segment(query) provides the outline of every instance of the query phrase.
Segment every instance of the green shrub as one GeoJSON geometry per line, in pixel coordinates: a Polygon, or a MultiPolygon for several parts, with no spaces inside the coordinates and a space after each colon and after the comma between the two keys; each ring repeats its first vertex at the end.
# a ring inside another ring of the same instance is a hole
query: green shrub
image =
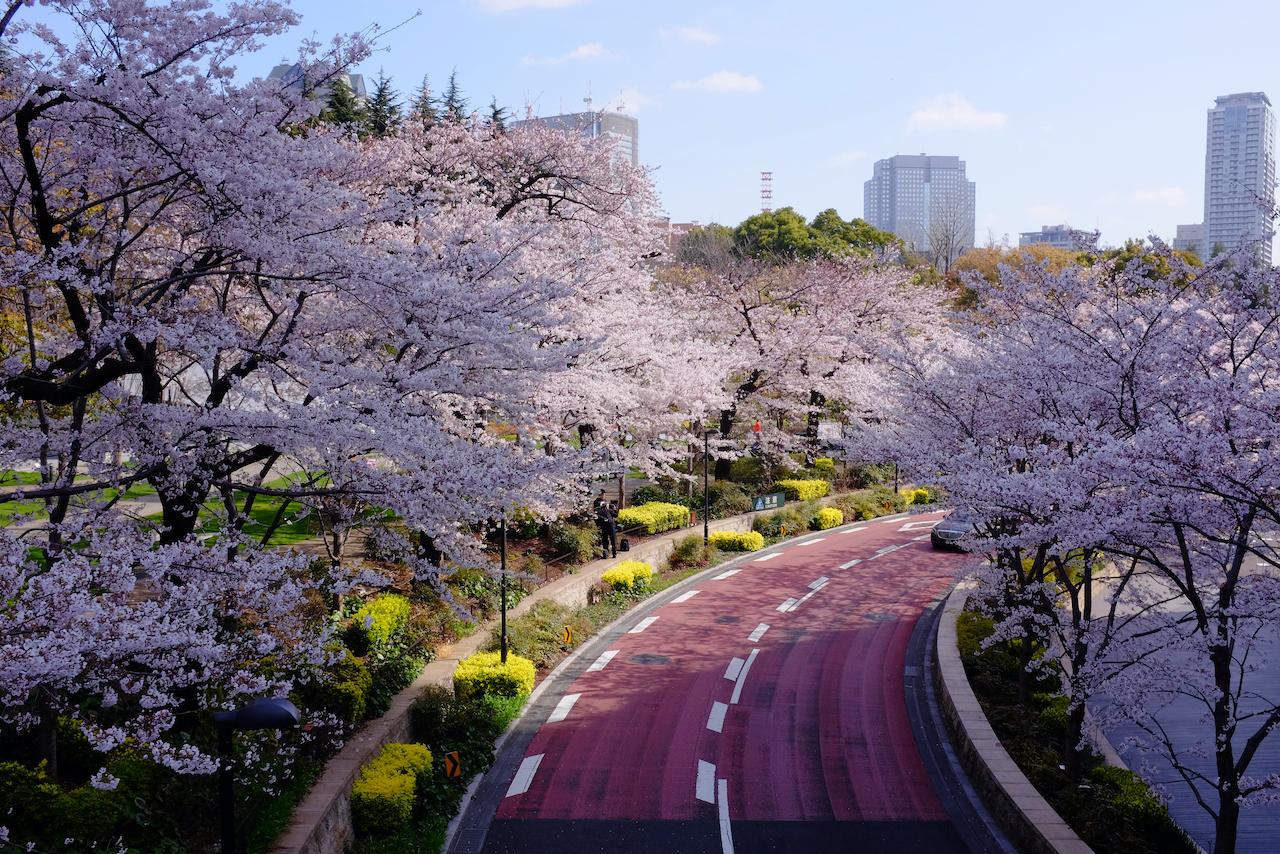
{"type": "Polygon", "coordinates": [[[616,591],[621,592],[630,592],[636,589],[647,587],[652,575],[652,569],[649,564],[641,561],[628,560],[621,562],[603,573],[602,580],[616,591]]]}
{"type": "MultiPolygon", "coordinates": [[[[573,610],[568,607],[549,600],[544,600],[536,603],[527,613],[508,621],[508,652],[531,660],[537,669],[544,669],[555,663],[563,654],[567,647],[563,638],[563,630],[567,625],[572,629],[575,643],[579,643],[591,635],[594,627],[573,610]]],[[[492,637],[485,647],[487,651],[500,650],[500,628],[495,627],[492,637]]]]}
{"type": "MultiPolygon", "coordinates": [[[[410,612],[410,604],[407,598],[398,594],[382,594],[364,604],[352,617],[352,634],[361,639],[364,650],[375,653],[380,652],[401,639],[407,626],[410,612]]],[[[361,649],[356,649],[356,653],[362,653],[361,649]]]]}
{"type": "MultiPolygon", "coordinates": [[[[655,484],[650,484],[637,488],[632,494],[630,499],[632,506],[658,502],[678,504],[688,504],[690,500],[680,491],[674,482],[666,483],[665,477],[662,482],[655,484]]],[[[701,506],[701,496],[700,490],[695,499],[697,506],[701,506]]]]}
{"type": "Polygon", "coordinates": [[[378,835],[394,833],[406,826],[412,817],[417,776],[432,767],[431,751],[421,744],[389,744],[361,770],[352,787],[351,800],[352,820],[357,833],[368,835],[378,835]]]}
{"type": "Polygon", "coordinates": [[[644,504],[623,509],[618,512],[617,520],[620,528],[626,530],[640,527],[649,535],[685,527],[689,524],[690,512],[689,507],[665,502],[650,502],[644,504]]]}
{"type": "Polygon", "coordinates": [[[513,537],[519,539],[533,539],[540,534],[543,524],[539,517],[526,507],[516,506],[513,511],[508,522],[509,529],[513,537]]]}
{"type": "Polygon", "coordinates": [[[814,500],[827,495],[830,489],[830,483],[825,480],[784,479],[776,481],[773,486],[775,490],[785,492],[787,499],[794,501],[805,501],[814,500]]]}
{"type": "Polygon", "coordinates": [[[1070,700],[1067,696],[1036,692],[1031,699],[1040,706],[1039,716],[1046,725],[1056,730],[1065,730],[1067,723],[1070,700]]]}
{"type": "Polygon", "coordinates": [[[1093,768],[1089,775],[1093,780],[1113,786],[1119,793],[1113,803],[1138,825],[1158,825],[1169,820],[1167,809],[1151,792],[1146,783],[1132,771],[1128,769],[1103,765],[1093,768]]]}
{"type": "Polygon", "coordinates": [[[753,530],[759,533],[766,538],[776,538],[784,535],[792,535],[808,528],[809,514],[803,507],[789,506],[782,509],[766,515],[757,516],[753,522],[753,530]]]}
{"type": "Polygon", "coordinates": [[[993,619],[977,612],[969,611],[962,611],[956,625],[958,651],[963,658],[971,658],[981,651],[983,642],[994,633],[995,623],[993,619]]]}
{"type": "MultiPolygon", "coordinates": [[[[726,480],[712,482],[708,488],[708,506],[711,519],[722,518],[747,512],[752,509],[752,497],[738,484],[726,480]]],[[[695,507],[701,507],[699,495],[699,502],[695,507]]]]}
{"type": "Polygon", "coordinates": [[[349,725],[360,721],[365,717],[367,697],[372,684],[372,677],[367,667],[349,651],[344,649],[342,657],[322,679],[302,687],[299,692],[304,704],[332,713],[349,725]]]}
{"type": "Polygon", "coordinates": [[[816,471],[827,473],[834,473],[835,469],[835,463],[834,459],[827,457],[819,457],[814,460],[813,467],[816,471]]]}
{"type": "Polygon", "coordinates": [[[558,558],[563,558],[571,564],[581,564],[592,560],[600,547],[599,533],[592,527],[564,522],[558,522],[550,526],[549,532],[552,545],[558,558]]]}
{"type": "Polygon", "coordinates": [[[453,677],[454,690],[458,697],[464,699],[481,696],[526,697],[533,691],[535,678],[535,667],[529,659],[510,653],[505,664],[500,661],[500,652],[478,652],[459,662],[453,677]]]}
{"type": "Polygon", "coordinates": [[[742,532],[723,531],[710,534],[709,539],[710,545],[723,551],[734,551],[751,552],[756,551],[764,547],[764,537],[761,533],[754,531],[742,532]]]}
{"type": "Polygon", "coordinates": [[[853,465],[849,469],[849,478],[851,485],[857,488],[867,488],[883,483],[888,480],[892,479],[894,469],[892,464],[864,464],[853,465]]]}
{"type": "Polygon", "coordinates": [[[812,527],[817,530],[824,530],[836,527],[844,523],[844,517],[842,511],[834,507],[825,507],[818,510],[815,514],[812,521],[812,527]]]}
{"type": "Polygon", "coordinates": [[[880,509],[882,515],[903,511],[907,506],[907,497],[884,486],[877,486],[871,490],[871,499],[880,509]]]}
{"type": "Polygon", "coordinates": [[[712,547],[705,544],[701,535],[692,534],[683,538],[676,543],[668,560],[669,564],[674,568],[684,567],[707,566],[713,557],[712,547]]]}
{"type": "Polygon", "coordinates": [[[906,493],[906,500],[909,505],[927,505],[933,502],[933,493],[927,488],[916,488],[906,493]]]}

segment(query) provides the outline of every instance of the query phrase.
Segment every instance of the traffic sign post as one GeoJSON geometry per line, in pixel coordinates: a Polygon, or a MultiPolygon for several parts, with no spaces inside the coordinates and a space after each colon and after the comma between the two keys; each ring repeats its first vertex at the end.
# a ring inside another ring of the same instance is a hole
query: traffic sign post
{"type": "Polygon", "coordinates": [[[445,773],[448,778],[460,778],[462,773],[461,769],[460,754],[458,751],[452,751],[444,754],[444,767],[445,773]]]}

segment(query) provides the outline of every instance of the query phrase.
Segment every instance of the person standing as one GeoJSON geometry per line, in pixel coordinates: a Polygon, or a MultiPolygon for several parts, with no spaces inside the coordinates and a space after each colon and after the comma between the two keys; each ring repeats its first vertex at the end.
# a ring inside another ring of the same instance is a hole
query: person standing
{"type": "Polygon", "coordinates": [[[616,537],[617,515],[616,507],[605,498],[605,493],[602,491],[594,503],[595,521],[600,534],[603,558],[616,557],[617,553],[616,537]]]}

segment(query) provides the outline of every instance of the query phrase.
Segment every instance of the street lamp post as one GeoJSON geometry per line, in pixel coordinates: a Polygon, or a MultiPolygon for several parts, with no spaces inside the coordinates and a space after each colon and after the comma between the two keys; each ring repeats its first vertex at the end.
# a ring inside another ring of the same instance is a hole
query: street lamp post
{"type": "Polygon", "coordinates": [[[709,481],[708,474],[709,452],[709,437],[719,432],[715,429],[707,428],[702,431],[704,440],[704,466],[703,513],[704,545],[708,544],[709,540],[709,481]]]}
{"type": "Polygon", "coordinates": [[[500,524],[500,602],[501,616],[500,639],[500,659],[503,664],[507,662],[508,650],[507,619],[507,534],[505,512],[505,508],[501,511],[500,524]]]}
{"type": "Polygon", "coordinates": [[[218,734],[219,768],[219,793],[221,820],[221,854],[237,854],[233,778],[231,767],[233,755],[233,731],[242,731],[292,728],[299,724],[301,717],[297,708],[286,698],[257,698],[238,709],[213,713],[213,721],[218,734]]]}

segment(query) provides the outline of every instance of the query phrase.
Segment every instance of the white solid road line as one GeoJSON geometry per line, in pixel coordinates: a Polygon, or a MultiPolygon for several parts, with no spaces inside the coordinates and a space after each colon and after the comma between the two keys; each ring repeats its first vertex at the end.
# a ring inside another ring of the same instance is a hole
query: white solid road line
{"type": "Polygon", "coordinates": [[[699,593],[701,591],[694,589],[684,593],[672,600],[672,603],[680,603],[687,602],[699,593]]]}
{"type": "Polygon", "coordinates": [[[745,662],[742,658],[734,657],[728,666],[724,675],[725,678],[731,681],[736,680],[745,662]]]}
{"type": "Polygon", "coordinates": [[[606,650],[599,656],[593,664],[588,667],[587,672],[597,672],[603,670],[608,663],[618,654],[619,650],[606,650]]]}
{"type": "Polygon", "coordinates": [[[520,766],[507,792],[506,797],[522,794],[528,790],[544,754],[525,757],[520,766]]]}
{"type": "Polygon", "coordinates": [[[912,538],[912,542],[918,542],[930,539],[930,535],[926,534],[912,538]]]}
{"type": "Polygon", "coordinates": [[[789,611],[795,604],[797,600],[793,598],[789,598],[776,608],[777,611],[785,613],[789,611]]]}
{"type": "Polygon", "coordinates": [[[755,562],[762,562],[770,560],[779,556],[781,552],[776,552],[756,559],[755,562]]]}
{"type": "Polygon", "coordinates": [[[572,708],[581,695],[580,693],[569,694],[564,696],[553,710],[547,719],[547,723],[553,723],[561,721],[567,718],[572,708]]]}
{"type": "Polygon", "coordinates": [[[706,726],[708,729],[718,733],[722,732],[723,725],[728,706],[720,701],[714,701],[711,710],[706,726]]]}
{"type": "Polygon", "coordinates": [[[730,569],[715,576],[712,580],[722,580],[730,577],[740,572],[740,569],[730,569]]]}
{"type": "Polygon", "coordinates": [[[759,651],[758,649],[752,649],[738,675],[733,692],[731,696],[731,704],[737,704],[739,700],[749,670],[759,651]]]}
{"type": "Polygon", "coordinates": [[[809,589],[816,589],[822,587],[830,579],[826,576],[821,576],[816,580],[809,585],[809,589]]]}
{"type": "Polygon", "coordinates": [[[697,799],[709,803],[715,803],[715,765],[699,759],[696,780],[695,794],[697,799]]]}
{"type": "Polygon", "coordinates": [[[860,563],[862,559],[853,559],[843,564],[839,565],[839,569],[848,569],[860,563]]]}
{"type": "Polygon", "coordinates": [[[795,547],[801,547],[820,542],[825,540],[827,538],[825,537],[818,537],[814,538],[801,542],[795,544],[795,547]]]}
{"type": "Polygon", "coordinates": [[[657,616],[650,616],[640,621],[636,626],[629,630],[628,634],[641,633],[660,618],[657,616]]]}
{"type": "Polygon", "coordinates": [[[768,629],[769,628],[768,624],[761,623],[756,627],[748,637],[748,640],[753,643],[758,642],[768,629]]]}
{"type": "Polygon", "coordinates": [[[733,854],[734,850],[728,807],[727,779],[718,779],[718,809],[721,843],[724,854],[733,854]]]}

